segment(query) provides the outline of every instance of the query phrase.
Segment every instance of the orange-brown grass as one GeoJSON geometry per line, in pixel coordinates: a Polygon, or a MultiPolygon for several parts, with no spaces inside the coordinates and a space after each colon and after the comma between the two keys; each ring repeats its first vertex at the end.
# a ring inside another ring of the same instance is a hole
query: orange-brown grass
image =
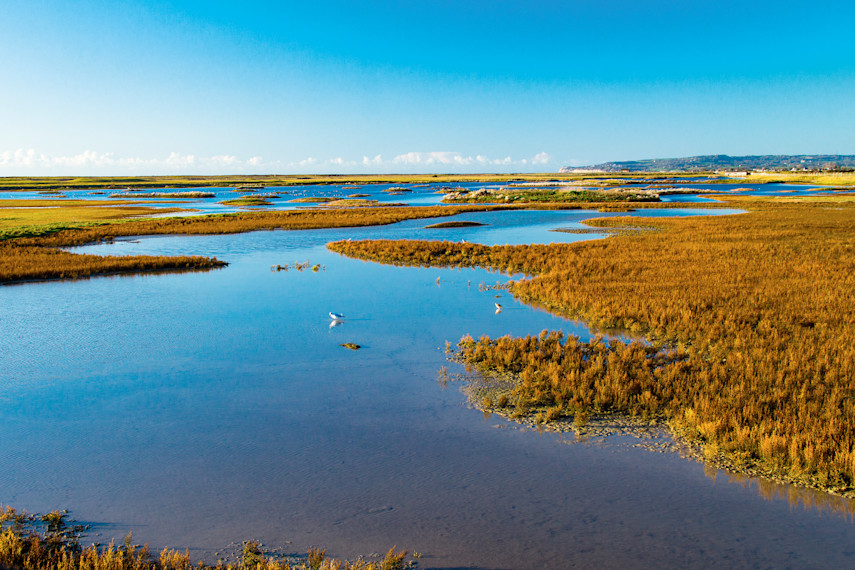
{"type": "Polygon", "coordinates": [[[760,473],[852,495],[855,479],[855,325],[851,317],[855,299],[855,204],[831,198],[801,202],[747,199],[728,199],[751,213],[732,216],[645,219],[629,218],[595,220],[592,224],[604,227],[628,223],[659,230],[586,243],[489,247],[472,244],[417,242],[339,242],[329,245],[333,251],[384,262],[423,265],[476,265],[537,276],[515,283],[511,290],[517,297],[587,321],[599,329],[621,328],[645,335],[657,350],[640,344],[625,345],[596,340],[588,344],[551,335],[521,339],[463,339],[461,357],[482,367],[519,373],[516,405],[525,410],[536,406],[557,407],[567,415],[579,409],[665,417],[676,431],[701,444],[707,457],[760,473]]]}
{"type": "Polygon", "coordinates": [[[81,547],[79,540],[83,529],[66,521],[66,514],[56,511],[40,517],[17,512],[10,507],[0,510],[0,568],[19,570],[190,570],[194,568],[203,570],[404,570],[406,551],[397,551],[393,546],[379,562],[367,562],[361,559],[353,562],[327,558],[324,550],[313,548],[309,550],[305,563],[292,563],[265,558],[256,541],[245,541],[241,560],[236,563],[210,565],[200,561],[193,565],[188,552],[165,548],[157,555],[152,553],[147,545],[142,546],[134,545],[130,534],[120,547],[112,543],[104,547],[95,546],[81,547]]]}
{"type": "Polygon", "coordinates": [[[132,206],[133,202],[122,203],[122,207],[109,207],[97,202],[76,200],[0,200],[0,283],[41,279],[89,277],[98,274],[200,269],[222,266],[223,262],[203,257],[169,257],[161,256],[103,257],[91,255],[79,255],[47,247],[42,247],[37,236],[54,234],[64,230],[73,232],[75,228],[101,226],[133,216],[155,213],[179,211],[174,208],[164,209],[132,206]],[[17,236],[28,236],[27,241],[17,236]]]}
{"type": "Polygon", "coordinates": [[[286,229],[290,230],[353,227],[390,224],[409,219],[450,216],[461,213],[487,211],[501,208],[493,206],[438,207],[396,207],[356,209],[313,209],[271,212],[245,212],[233,214],[136,220],[116,224],[66,231],[33,239],[22,238],[14,241],[20,245],[69,246],[92,242],[111,237],[147,235],[210,234],[227,234],[263,230],[286,229]]]}
{"type": "Polygon", "coordinates": [[[0,241],[0,283],[40,279],[56,279],[86,277],[99,274],[134,273],[164,270],[206,269],[226,264],[213,258],[152,256],[104,257],[69,253],[54,248],[84,244],[120,236],[176,234],[221,234],[274,229],[310,229],[388,224],[414,218],[449,216],[463,212],[484,211],[496,208],[480,206],[460,207],[394,208],[315,210],[231,214],[208,216],[146,219],[56,231],[52,234],[18,238],[0,241]]]}
{"type": "MultiPolygon", "coordinates": [[[[29,226],[9,230],[8,234],[0,234],[0,283],[33,279],[74,278],[107,273],[131,273],[161,269],[198,268],[202,269],[223,264],[206,258],[130,257],[114,258],[93,256],[83,259],[69,253],[49,253],[39,249],[22,249],[31,246],[38,248],[73,246],[121,236],[180,234],[223,234],[262,230],[285,229],[289,230],[352,227],[389,224],[410,219],[448,216],[470,212],[479,212],[514,207],[490,205],[466,205],[460,206],[313,209],[279,212],[260,212],[189,217],[144,219],[65,229],[69,226],[85,225],[77,222],[61,222],[54,225],[41,225],[36,232],[29,226]],[[31,237],[2,240],[20,234],[31,237]]],[[[553,205],[546,204],[540,208],[568,208],[569,204],[553,205]]],[[[57,208],[55,216],[62,216],[63,208],[57,208]]]]}
{"type": "Polygon", "coordinates": [[[75,254],[53,248],[33,246],[19,246],[0,242],[0,283],[52,279],[86,278],[96,275],[137,273],[161,271],[181,271],[210,269],[228,265],[216,259],[198,256],[106,256],[75,254]]]}

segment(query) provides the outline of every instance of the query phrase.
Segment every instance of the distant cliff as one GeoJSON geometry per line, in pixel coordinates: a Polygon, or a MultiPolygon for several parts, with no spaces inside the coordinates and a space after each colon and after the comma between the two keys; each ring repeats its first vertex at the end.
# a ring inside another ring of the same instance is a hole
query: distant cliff
{"type": "Polygon", "coordinates": [[[563,173],[571,173],[575,171],[633,172],[677,171],[687,172],[708,171],[792,170],[855,170],[855,155],[769,155],[747,156],[707,155],[693,157],[614,162],[608,162],[596,165],[579,167],[564,167],[559,170],[563,173]]]}

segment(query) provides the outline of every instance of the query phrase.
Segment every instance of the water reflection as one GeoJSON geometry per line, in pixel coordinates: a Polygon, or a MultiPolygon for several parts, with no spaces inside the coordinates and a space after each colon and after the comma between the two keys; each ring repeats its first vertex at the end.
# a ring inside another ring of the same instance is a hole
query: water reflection
{"type": "Polygon", "coordinates": [[[720,469],[705,464],[704,473],[712,482],[717,482],[724,477],[728,483],[740,485],[745,488],[755,490],[760,497],[767,501],[786,501],[793,508],[801,508],[807,511],[814,511],[823,516],[830,516],[843,518],[851,523],[855,521],[855,500],[844,497],[807,488],[778,482],[768,479],[754,477],[739,473],[720,469]]]}

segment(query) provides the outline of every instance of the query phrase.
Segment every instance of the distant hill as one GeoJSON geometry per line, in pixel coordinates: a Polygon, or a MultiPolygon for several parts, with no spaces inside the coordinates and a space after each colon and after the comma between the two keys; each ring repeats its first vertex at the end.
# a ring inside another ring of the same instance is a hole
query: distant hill
{"type": "Polygon", "coordinates": [[[584,167],[562,167],[560,173],[571,173],[575,171],[632,172],[678,171],[683,172],[714,171],[794,170],[827,170],[848,171],[855,170],[855,155],[769,155],[747,156],[708,155],[682,158],[653,159],[634,161],[610,162],[584,167]]]}

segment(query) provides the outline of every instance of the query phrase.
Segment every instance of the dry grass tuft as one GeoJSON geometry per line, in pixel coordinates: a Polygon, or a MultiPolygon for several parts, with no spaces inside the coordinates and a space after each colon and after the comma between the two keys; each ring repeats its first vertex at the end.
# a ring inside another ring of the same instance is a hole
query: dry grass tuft
{"type": "Polygon", "coordinates": [[[270,570],[404,570],[406,551],[397,552],[393,546],[379,562],[367,562],[361,559],[351,562],[327,558],[325,550],[310,548],[304,564],[267,559],[256,541],[245,541],[241,560],[235,564],[218,564],[213,566],[200,562],[193,564],[188,553],[165,548],[155,556],[146,545],[140,546],[133,544],[131,535],[127,536],[123,545],[117,546],[112,543],[104,547],[95,546],[82,547],[80,541],[84,528],[67,522],[67,513],[58,511],[41,516],[20,513],[10,507],[0,508],[0,568],[14,570],[270,570]]]}

